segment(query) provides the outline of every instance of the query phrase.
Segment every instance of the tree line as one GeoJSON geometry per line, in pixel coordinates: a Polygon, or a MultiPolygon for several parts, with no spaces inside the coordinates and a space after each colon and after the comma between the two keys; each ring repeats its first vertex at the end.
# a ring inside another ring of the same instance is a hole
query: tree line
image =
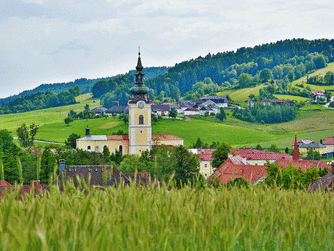
{"type": "Polygon", "coordinates": [[[81,90],[79,85],[66,91],[63,91],[57,94],[49,92],[43,93],[36,93],[29,96],[18,98],[12,101],[7,104],[0,106],[0,114],[5,114],[30,111],[48,108],[67,105],[73,104],[77,103],[75,98],[81,94],[81,90]]]}
{"type": "Polygon", "coordinates": [[[247,107],[246,109],[242,109],[236,108],[234,109],[233,116],[238,119],[249,122],[255,122],[265,124],[278,123],[287,122],[293,120],[297,115],[297,108],[293,106],[287,104],[283,105],[277,105],[273,104],[269,105],[264,105],[259,103],[255,103],[254,106],[247,107]]]}
{"type": "Polygon", "coordinates": [[[308,84],[319,85],[334,85],[334,72],[331,71],[327,71],[325,75],[325,76],[318,75],[314,76],[307,77],[307,82],[308,84]]]}

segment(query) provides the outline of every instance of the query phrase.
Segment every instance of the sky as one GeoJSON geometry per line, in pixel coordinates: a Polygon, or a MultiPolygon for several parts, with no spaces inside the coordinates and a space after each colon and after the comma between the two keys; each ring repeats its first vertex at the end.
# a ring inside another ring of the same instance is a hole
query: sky
{"type": "Polygon", "coordinates": [[[334,39],[334,1],[327,0],[215,0],[93,0],[0,0],[0,99],[27,90],[32,89],[44,83],[70,82],[80,78],[89,79],[112,76],[125,73],[135,68],[139,46],[144,67],[157,66],[171,66],[186,60],[220,52],[236,50],[241,47],[250,47],[280,40],[296,38],[315,39],[323,38],[334,39]]]}

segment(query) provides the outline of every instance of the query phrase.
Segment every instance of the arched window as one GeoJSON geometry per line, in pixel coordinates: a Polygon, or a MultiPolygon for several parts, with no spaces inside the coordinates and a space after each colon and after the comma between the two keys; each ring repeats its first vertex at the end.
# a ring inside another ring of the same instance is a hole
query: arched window
{"type": "Polygon", "coordinates": [[[140,125],[144,124],[144,116],[143,115],[139,115],[139,123],[140,125]]]}
{"type": "Polygon", "coordinates": [[[87,150],[91,150],[91,146],[89,144],[87,147],[87,150]]]}
{"type": "Polygon", "coordinates": [[[119,145],[119,153],[120,151],[123,155],[123,146],[121,145],[119,145]]]}

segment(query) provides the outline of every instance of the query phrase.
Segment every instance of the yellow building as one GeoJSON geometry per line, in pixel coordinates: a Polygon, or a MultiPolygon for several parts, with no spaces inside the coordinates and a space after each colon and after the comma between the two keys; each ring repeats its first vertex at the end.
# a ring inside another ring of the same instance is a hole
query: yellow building
{"type": "Polygon", "coordinates": [[[328,150],[325,146],[318,142],[313,142],[309,144],[300,144],[298,145],[300,153],[302,156],[306,156],[307,155],[307,151],[310,149],[315,150],[313,151],[318,151],[321,155],[326,154],[328,150]]]}
{"type": "Polygon", "coordinates": [[[90,131],[88,127],[86,130],[86,136],[82,138],[77,139],[76,144],[77,148],[82,150],[103,152],[104,147],[107,147],[111,153],[115,152],[116,150],[120,151],[124,154],[141,154],[143,151],[150,150],[153,146],[164,145],[172,146],[183,145],[183,139],[172,135],[152,135],[151,118],[151,102],[147,96],[149,89],[144,85],[143,80],[144,73],[143,72],[143,67],[141,62],[140,53],[139,54],[138,60],[136,68],[137,72],[135,73],[136,79],[135,85],[129,90],[133,95],[131,99],[128,101],[129,113],[129,135],[90,135],[90,131]]]}

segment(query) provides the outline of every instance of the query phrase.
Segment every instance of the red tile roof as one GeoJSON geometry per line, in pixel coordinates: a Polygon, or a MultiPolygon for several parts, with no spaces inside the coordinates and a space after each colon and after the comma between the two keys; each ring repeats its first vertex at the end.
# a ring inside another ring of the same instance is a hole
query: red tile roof
{"type": "Polygon", "coordinates": [[[334,145],[334,137],[329,137],[331,138],[327,138],[323,140],[322,144],[325,145],[334,145]]]}
{"type": "MultiPolygon", "coordinates": [[[[297,140],[297,144],[300,143],[305,144],[309,144],[313,142],[314,141],[308,140],[310,139],[307,139],[303,140],[297,140]]],[[[295,140],[294,140],[291,145],[294,146],[295,142],[295,140]]]]}
{"type": "Polygon", "coordinates": [[[108,141],[109,140],[129,140],[129,136],[127,135],[106,135],[108,141]]]}
{"type": "Polygon", "coordinates": [[[3,180],[0,180],[0,186],[13,186],[11,184],[3,180]]]}
{"type": "Polygon", "coordinates": [[[322,169],[326,167],[331,169],[331,165],[326,163],[328,162],[327,161],[313,160],[278,160],[274,163],[283,167],[287,167],[291,165],[297,168],[299,167],[304,171],[306,171],[308,168],[313,166],[319,169],[322,169]]]}
{"type": "Polygon", "coordinates": [[[252,149],[250,148],[246,148],[242,149],[231,149],[231,152],[233,152],[238,155],[239,155],[243,158],[245,158],[248,160],[272,160],[285,159],[292,160],[292,156],[284,153],[268,152],[268,151],[252,149]]]}
{"type": "Polygon", "coordinates": [[[174,135],[152,135],[152,140],[182,140],[182,138],[180,138],[174,135]]]}
{"type": "Polygon", "coordinates": [[[261,165],[244,165],[232,164],[228,162],[226,163],[224,162],[216,171],[210,178],[212,179],[216,177],[218,177],[221,183],[226,183],[230,180],[240,177],[241,177],[248,181],[252,184],[254,183],[262,177],[266,176],[268,175],[266,169],[268,167],[261,165]]]}

